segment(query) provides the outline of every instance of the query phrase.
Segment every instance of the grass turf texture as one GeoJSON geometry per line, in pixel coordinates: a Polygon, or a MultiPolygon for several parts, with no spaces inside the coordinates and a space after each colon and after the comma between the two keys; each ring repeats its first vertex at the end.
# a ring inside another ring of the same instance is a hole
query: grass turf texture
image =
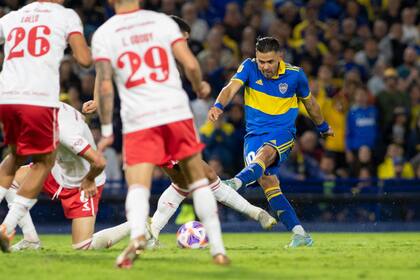
{"type": "Polygon", "coordinates": [[[283,249],[284,244],[289,243],[290,234],[266,233],[268,234],[224,234],[225,243],[233,264],[229,267],[219,267],[212,264],[208,250],[192,250],[180,249],[175,246],[175,234],[164,234],[160,237],[164,247],[155,251],[148,251],[136,262],[131,270],[123,271],[114,268],[114,260],[126,244],[125,240],[109,250],[80,252],[70,249],[71,239],[69,235],[42,235],[44,250],[36,252],[30,251],[7,254],[0,254],[0,274],[3,279],[40,279],[44,280],[79,279],[93,280],[98,279],[187,279],[251,279],[255,280],[264,279],[420,279],[420,234],[416,233],[354,234],[313,234],[315,246],[311,248],[283,249]]]}

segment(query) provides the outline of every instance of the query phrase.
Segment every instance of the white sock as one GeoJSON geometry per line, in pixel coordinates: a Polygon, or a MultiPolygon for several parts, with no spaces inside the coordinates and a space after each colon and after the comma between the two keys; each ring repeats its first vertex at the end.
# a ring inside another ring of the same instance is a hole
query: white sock
{"type": "Polygon", "coordinates": [[[157,239],[160,232],[168,222],[169,220],[174,214],[181,203],[186,197],[188,193],[181,190],[175,184],[171,184],[162,194],[159,199],[157,209],[152,218],[151,227],[152,235],[157,239]]]}
{"type": "Polygon", "coordinates": [[[222,238],[221,228],[219,219],[217,211],[217,204],[211,190],[208,186],[208,179],[202,179],[190,185],[189,188],[191,191],[195,210],[197,214],[204,226],[209,240],[210,246],[210,251],[213,256],[219,254],[226,254],[222,238]]]}
{"type": "Polygon", "coordinates": [[[2,186],[0,186],[0,204],[1,202],[4,198],[6,196],[8,189],[2,186]]]}
{"type": "MultiPolygon", "coordinates": [[[[29,211],[28,211],[18,223],[19,226],[22,230],[23,236],[24,234],[24,239],[31,242],[37,242],[39,241],[39,237],[36,231],[36,229],[34,225],[29,211]]],[[[14,183],[11,188],[10,187],[5,197],[7,202],[8,202],[8,207],[11,208],[12,202],[15,200],[16,196],[17,189],[19,188],[17,184],[14,183]]]]}
{"type": "Polygon", "coordinates": [[[216,182],[210,185],[210,186],[217,201],[237,211],[246,215],[255,220],[258,220],[258,216],[262,209],[253,205],[250,203],[232,188],[226,185],[218,178],[216,182]]]}
{"type": "Polygon", "coordinates": [[[140,185],[131,185],[127,195],[126,202],[126,211],[127,219],[129,223],[131,232],[130,236],[132,240],[133,239],[145,235],[146,231],[146,223],[149,212],[149,204],[150,190],[144,186],[140,185]]]}
{"type": "Polygon", "coordinates": [[[93,249],[95,250],[109,248],[120,241],[124,238],[130,234],[130,226],[128,222],[123,223],[117,226],[105,229],[94,234],[93,233],[92,242],[89,249],[93,249]]]}
{"type": "Polygon", "coordinates": [[[72,248],[76,250],[86,250],[90,249],[92,242],[92,238],[90,238],[88,239],[83,241],[76,244],[72,244],[72,248]]]}
{"type": "Polygon", "coordinates": [[[14,231],[18,222],[24,217],[35,204],[37,201],[37,199],[31,199],[18,195],[17,194],[14,200],[11,205],[7,215],[3,222],[3,223],[6,227],[8,234],[12,234],[14,231]]]}
{"type": "Polygon", "coordinates": [[[301,225],[297,225],[293,227],[292,231],[294,234],[305,235],[306,233],[304,229],[301,225]]]}

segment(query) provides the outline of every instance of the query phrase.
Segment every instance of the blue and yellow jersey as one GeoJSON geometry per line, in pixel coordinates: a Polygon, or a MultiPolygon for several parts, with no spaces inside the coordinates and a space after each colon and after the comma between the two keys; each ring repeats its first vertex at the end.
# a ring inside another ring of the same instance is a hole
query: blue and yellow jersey
{"type": "Polygon", "coordinates": [[[288,129],[294,133],[296,129],[295,126],[295,121],[298,114],[298,98],[305,99],[310,98],[310,92],[307,78],[302,69],[285,63],[282,60],[277,75],[270,79],[265,78],[258,68],[257,63],[255,59],[246,59],[239,67],[236,74],[231,79],[241,82],[244,87],[244,92],[246,123],[246,132],[256,134],[268,132],[277,129],[288,129]]]}

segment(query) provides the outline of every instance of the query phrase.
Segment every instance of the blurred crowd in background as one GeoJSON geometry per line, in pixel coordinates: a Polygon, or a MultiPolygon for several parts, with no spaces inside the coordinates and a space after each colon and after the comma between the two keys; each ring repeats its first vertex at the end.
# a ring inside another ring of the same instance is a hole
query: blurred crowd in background
{"type": "MultiPolygon", "coordinates": [[[[332,180],[339,178],[420,179],[420,15],[420,1],[411,0],[312,0],[308,1],[272,0],[238,0],[234,1],[210,0],[147,0],[142,2],[144,8],[182,17],[191,27],[190,46],[202,66],[204,77],[212,85],[212,95],[206,100],[196,99],[188,82],[184,80],[184,87],[190,97],[197,127],[206,146],[204,157],[223,179],[231,177],[243,167],[242,145],[245,132],[243,102],[243,96],[239,93],[227,108],[223,118],[213,124],[207,121],[207,112],[220,91],[244,59],[255,56],[255,42],[258,37],[272,36],[278,39],[283,48],[283,55],[286,62],[303,68],[308,77],[312,94],[316,97],[327,121],[335,132],[335,137],[324,140],[318,136],[302,105],[297,121],[298,137],[289,159],[277,172],[281,179],[300,180],[310,179],[332,180]]],[[[92,99],[95,76],[94,68],[84,69],[77,66],[69,53],[62,61],[60,69],[61,99],[80,110],[83,102],[92,99]]],[[[67,0],[65,5],[76,10],[82,19],[86,38],[90,41],[95,30],[114,13],[104,0],[67,0]]],[[[121,158],[121,135],[117,135],[114,145],[105,152],[108,161],[107,174],[111,181],[122,179],[121,158]]],[[[0,15],[16,9],[30,1],[0,0],[0,15]]],[[[86,117],[96,138],[100,137],[100,127],[97,115],[91,115],[86,117]]],[[[114,131],[121,131],[118,107],[115,113],[114,131]]],[[[164,177],[160,170],[156,170],[156,179],[164,177]]],[[[122,185],[116,182],[107,186],[118,188],[122,185]]],[[[0,61],[4,58],[1,52],[0,61]]]]}

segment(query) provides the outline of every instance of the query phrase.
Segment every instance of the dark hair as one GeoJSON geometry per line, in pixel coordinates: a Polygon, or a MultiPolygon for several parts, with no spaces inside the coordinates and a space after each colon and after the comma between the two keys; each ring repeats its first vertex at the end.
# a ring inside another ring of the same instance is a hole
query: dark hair
{"type": "Polygon", "coordinates": [[[281,50],[279,41],[276,38],[272,37],[263,37],[257,39],[256,48],[257,51],[263,53],[272,52],[270,51],[278,52],[281,50]]]}
{"type": "Polygon", "coordinates": [[[181,18],[177,16],[173,15],[170,15],[170,18],[174,20],[177,24],[182,32],[190,33],[191,31],[191,29],[187,22],[186,22],[181,18]]]}

